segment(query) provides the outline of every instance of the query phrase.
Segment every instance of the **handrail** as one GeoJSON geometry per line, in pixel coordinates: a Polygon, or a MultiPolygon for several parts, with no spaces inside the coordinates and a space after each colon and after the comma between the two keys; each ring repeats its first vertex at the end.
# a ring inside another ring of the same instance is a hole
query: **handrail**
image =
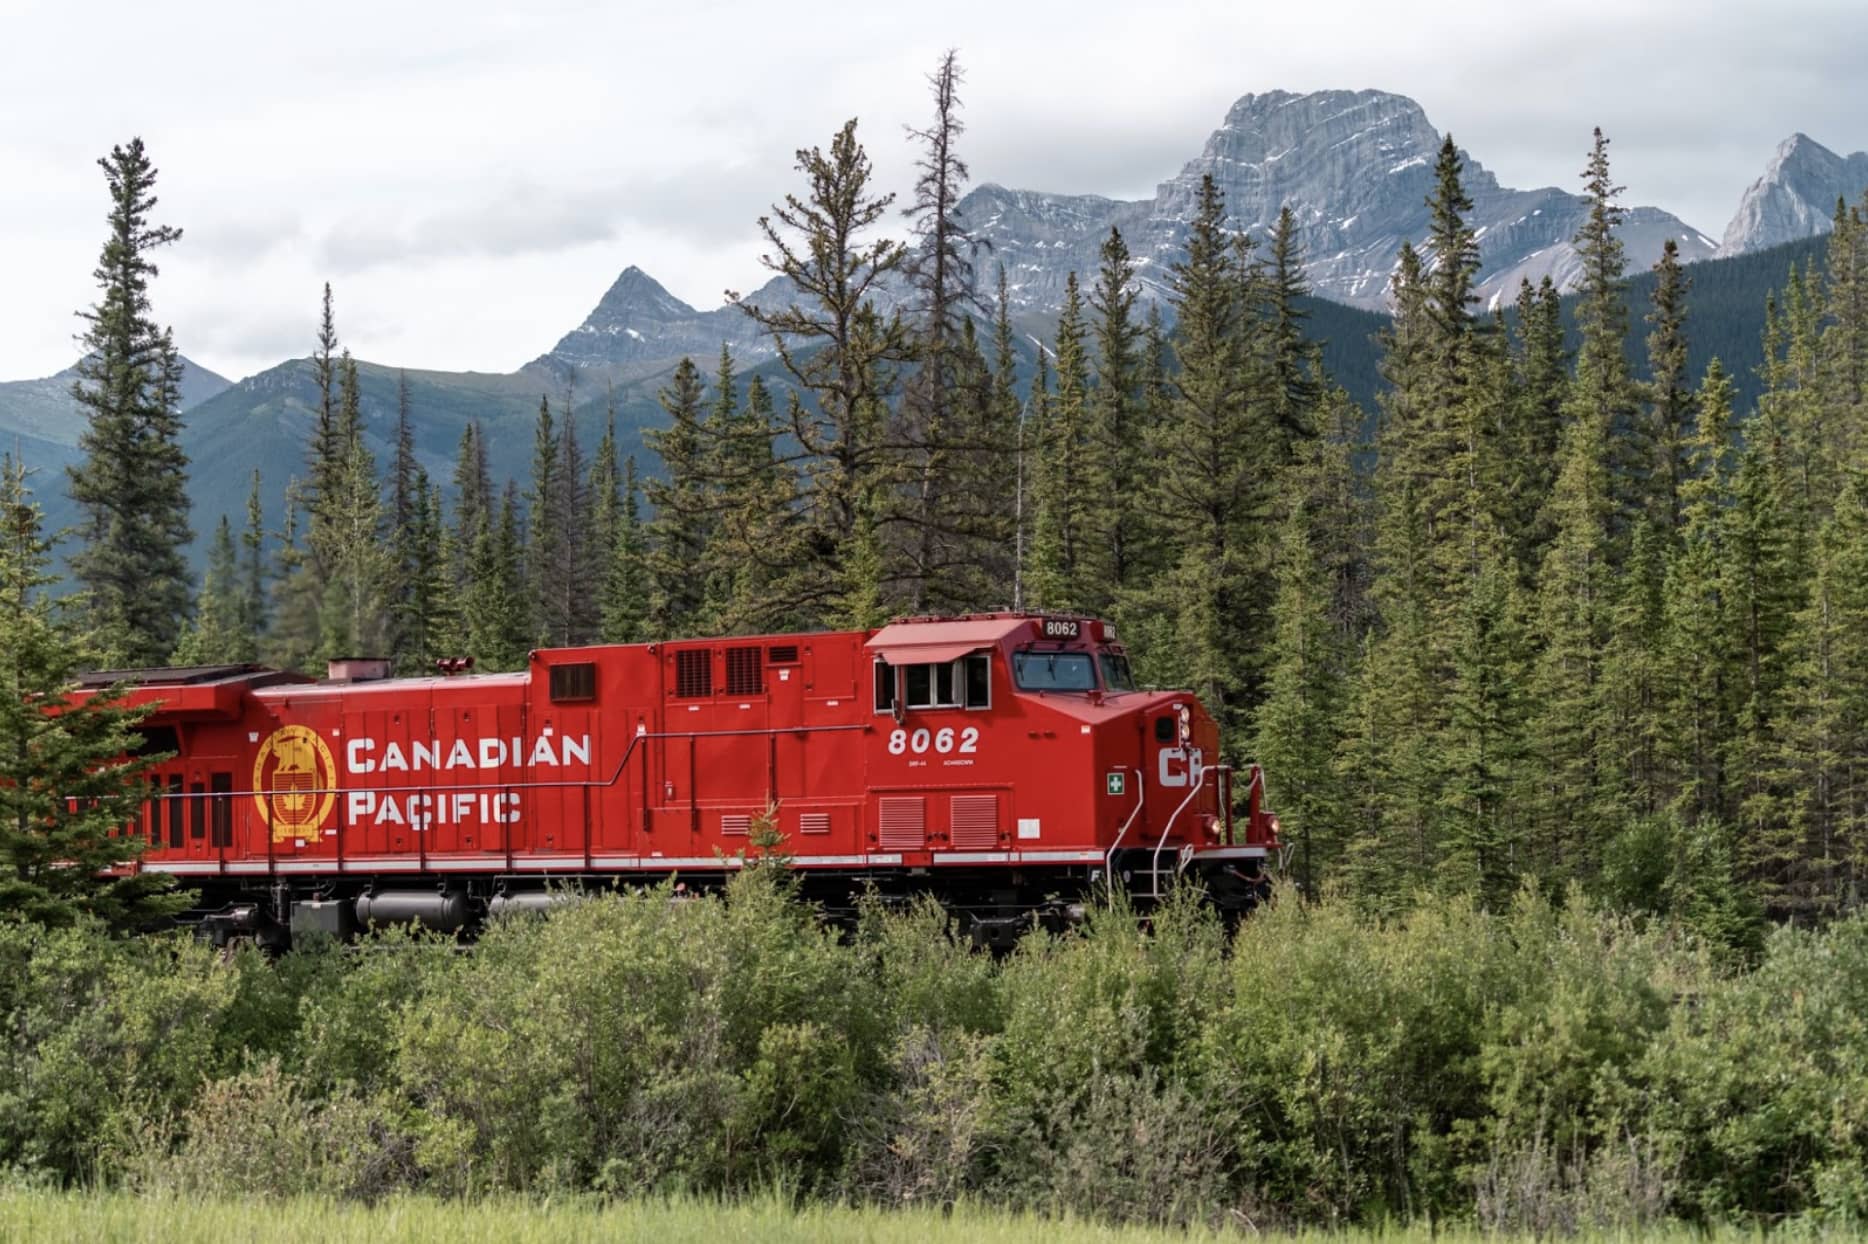
{"type": "Polygon", "coordinates": [[[1158,841],[1151,858],[1151,879],[1152,889],[1150,897],[1157,900],[1161,899],[1160,884],[1159,857],[1175,822],[1180,814],[1204,787],[1206,783],[1206,775],[1204,772],[1199,783],[1191,784],[1187,795],[1168,820],[1158,841]]]}
{"type": "Polygon", "coordinates": [[[1145,801],[1145,777],[1142,769],[1138,766],[1134,769],[1137,779],[1137,803],[1120,828],[1118,834],[1105,854],[1105,882],[1113,894],[1114,885],[1113,872],[1113,857],[1129,829],[1141,812],[1145,801]]]}

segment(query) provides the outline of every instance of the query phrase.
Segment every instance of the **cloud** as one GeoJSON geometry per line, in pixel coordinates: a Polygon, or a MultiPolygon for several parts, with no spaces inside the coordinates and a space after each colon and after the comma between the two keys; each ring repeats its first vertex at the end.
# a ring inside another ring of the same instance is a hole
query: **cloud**
{"type": "Polygon", "coordinates": [[[479,198],[398,226],[356,216],[328,231],[318,242],[317,257],[335,273],[355,273],[386,265],[414,265],[437,258],[504,257],[561,251],[613,238],[623,213],[616,192],[597,190],[555,192],[521,181],[479,191],[479,198]]]}

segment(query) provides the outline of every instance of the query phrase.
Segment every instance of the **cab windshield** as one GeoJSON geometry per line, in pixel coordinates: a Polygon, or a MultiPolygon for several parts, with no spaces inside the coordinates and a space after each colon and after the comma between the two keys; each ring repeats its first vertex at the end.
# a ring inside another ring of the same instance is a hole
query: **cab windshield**
{"type": "Polygon", "coordinates": [[[1136,687],[1128,659],[1125,655],[1105,652],[1100,655],[1103,684],[1106,690],[1113,692],[1132,691],[1136,687]]]}
{"type": "Polygon", "coordinates": [[[1090,654],[1081,652],[1045,652],[1026,650],[1013,653],[1013,670],[1016,684],[1023,691],[1091,691],[1096,687],[1094,662],[1090,654]]]}

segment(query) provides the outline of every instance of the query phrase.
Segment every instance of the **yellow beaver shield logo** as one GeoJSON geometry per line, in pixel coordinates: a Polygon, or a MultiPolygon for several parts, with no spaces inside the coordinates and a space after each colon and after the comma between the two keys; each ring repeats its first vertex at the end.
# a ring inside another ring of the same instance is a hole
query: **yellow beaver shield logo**
{"type": "Polygon", "coordinates": [[[335,803],[336,768],[330,749],[314,730],[302,725],[287,725],[271,734],[261,747],[254,764],[252,788],[261,819],[271,827],[273,842],[280,842],[320,831],[335,803]]]}

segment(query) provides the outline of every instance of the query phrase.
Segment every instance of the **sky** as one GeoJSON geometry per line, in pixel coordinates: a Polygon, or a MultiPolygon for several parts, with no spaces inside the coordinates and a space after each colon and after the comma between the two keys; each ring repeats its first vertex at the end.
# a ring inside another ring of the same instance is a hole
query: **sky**
{"type": "Polygon", "coordinates": [[[183,227],[185,237],[160,255],[154,307],[188,356],[234,380],[310,350],[322,282],[334,285],[340,337],[362,359],[414,368],[508,372],[549,349],[633,263],[700,308],[764,283],[756,218],[798,183],[793,157],[855,116],[883,187],[906,190],[914,160],[904,127],[926,123],[928,74],[945,48],[957,48],[965,71],[963,152],[975,182],[1141,199],[1195,155],[1235,98],[1264,90],[1380,89],[1408,95],[1507,186],[1576,186],[1592,126],[1605,128],[1627,203],[1660,205],[1715,239],[1781,139],[1798,130],[1841,153],[1868,148],[1868,5],[1859,0],[1569,3],[1151,0],[943,0],[942,4],[530,1],[523,5],[326,0],[314,6],[210,0],[0,0],[0,381],[51,374],[75,359],[76,310],[90,303],[107,202],[98,156],[140,134],[159,168],[157,221],[183,227]]]}

